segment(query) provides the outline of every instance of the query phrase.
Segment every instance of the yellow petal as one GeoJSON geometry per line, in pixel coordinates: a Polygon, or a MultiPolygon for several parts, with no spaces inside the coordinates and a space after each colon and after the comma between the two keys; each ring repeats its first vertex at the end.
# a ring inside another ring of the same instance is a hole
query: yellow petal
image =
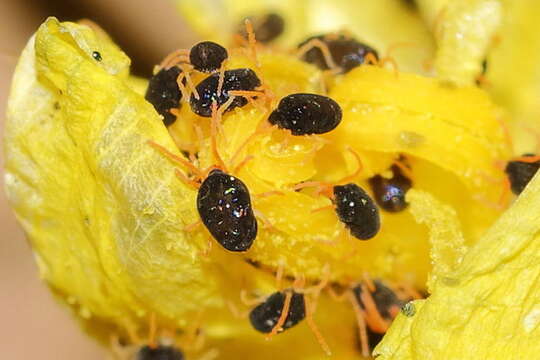
{"type": "MultiPolygon", "coordinates": [[[[495,163],[505,159],[508,152],[502,125],[491,102],[481,90],[449,87],[433,79],[369,66],[361,67],[338,79],[329,93],[340,103],[345,113],[341,125],[325,136],[294,137],[280,129],[255,134],[257,127],[266,120],[267,112],[251,104],[223,115],[223,136],[218,136],[217,149],[228,165],[237,166],[250,155],[254,157],[236,173],[252,191],[254,208],[260,212],[258,238],[246,254],[233,254],[218,248],[203,227],[185,230],[198,219],[195,190],[174,176],[175,165],[146,142],[151,139],[181,157],[178,147],[198,139],[192,123],[201,124],[202,140],[197,143],[201,168],[214,164],[208,119],[195,116],[186,105],[181,108],[180,119],[168,132],[152,106],[143,99],[144,81],[129,76],[127,57],[107,39],[86,27],[49,18],[23,53],[13,84],[6,133],[6,181],[11,202],[35,249],[43,278],[92,327],[103,335],[112,332],[146,331],[149,314],[155,312],[160,326],[183,330],[176,340],[189,343],[191,327],[203,327],[210,343],[228,356],[271,358],[294,346],[298,358],[322,358],[322,353],[305,323],[272,340],[271,346],[251,328],[244,314],[250,307],[241,303],[241,289],[256,297],[277,291],[274,274],[282,265],[286,272],[285,286],[291,286],[290,277],[305,277],[314,283],[326,276],[347,289],[367,270],[371,275],[422,287],[430,269],[428,228],[443,239],[461,231],[472,244],[501,211],[491,205],[499,200],[503,175],[495,163]],[[363,171],[353,180],[368,189],[367,177],[384,172],[401,155],[405,155],[412,168],[414,188],[409,209],[397,214],[382,213],[383,228],[375,238],[366,242],[353,240],[332,209],[313,211],[331,204],[329,199],[291,188],[297,182],[308,180],[337,181],[360,167],[349,147],[359,154],[363,171]],[[436,226],[449,226],[450,232],[434,232],[436,226]],[[94,47],[100,51],[101,61],[92,56],[94,47]],[[282,193],[269,196],[258,196],[268,190],[282,193]],[[253,133],[253,141],[237,151],[253,133]]],[[[295,91],[320,91],[320,71],[274,49],[261,53],[261,68],[256,70],[278,99],[295,91]],[[291,72],[282,72],[284,63],[291,72]]],[[[338,359],[356,356],[353,312],[349,305],[338,305],[326,295],[320,297],[315,319],[326,336],[338,359]]],[[[461,239],[448,247],[435,246],[433,252],[443,258],[437,271],[444,274],[455,264],[444,253],[462,249],[461,239]]],[[[249,59],[234,55],[229,66],[250,66],[249,59]]]]}
{"type": "Polygon", "coordinates": [[[482,64],[498,30],[502,19],[503,10],[499,0],[418,0],[418,4],[436,39],[437,47],[434,65],[438,76],[447,81],[460,85],[471,85],[482,71],[482,64]]]}
{"type": "MultiPolygon", "coordinates": [[[[375,351],[379,359],[514,359],[535,358],[540,348],[538,337],[540,333],[540,309],[537,296],[540,292],[538,254],[540,250],[540,238],[538,234],[540,227],[540,197],[536,195],[540,189],[540,176],[536,176],[514,204],[464,257],[461,263],[443,277],[439,277],[433,285],[433,292],[427,300],[415,304],[416,312],[414,316],[399,315],[385,338],[375,351]]],[[[433,237],[432,242],[447,241],[447,239],[433,237]]]]}
{"type": "Polygon", "coordinates": [[[231,41],[231,35],[239,28],[244,17],[265,14],[272,10],[285,18],[285,32],[277,39],[276,44],[292,47],[298,45],[309,36],[345,30],[353,34],[360,40],[375,48],[383,56],[390,56],[397,61],[401,70],[426,73],[425,64],[433,55],[434,43],[428,28],[423,22],[419,14],[402,1],[394,0],[360,1],[338,0],[316,0],[282,1],[277,0],[251,1],[226,0],[209,2],[176,0],[177,5],[184,16],[203,38],[216,40],[226,44],[231,41]]]}

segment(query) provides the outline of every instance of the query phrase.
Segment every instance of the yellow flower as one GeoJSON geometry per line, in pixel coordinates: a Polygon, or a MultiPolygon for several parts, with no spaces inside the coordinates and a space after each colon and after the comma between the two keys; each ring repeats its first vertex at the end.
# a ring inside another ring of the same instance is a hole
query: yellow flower
{"type": "MultiPolygon", "coordinates": [[[[305,323],[269,340],[252,329],[245,314],[255,306],[244,304],[245,297],[263,297],[298,284],[315,285],[306,293],[307,309],[336,358],[345,359],[360,357],[354,306],[333,300],[328,290],[349,293],[366,275],[409,289],[430,290],[430,298],[407,306],[377,350],[384,358],[467,358],[471,352],[495,359],[496,346],[474,347],[473,341],[493,334],[493,341],[508,336],[519,325],[522,339],[533,339],[538,311],[534,304],[534,263],[529,264],[534,248],[534,184],[486,235],[482,235],[501,213],[504,177],[500,164],[511,156],[506,120],[510,118],[529,123],[534,102],[503,88],[516,85],[495,70],[488,75],[494,97],[508,108],[506,114],[474,82],[504,13],[500,2],[488,0],[417,2],[423,15],[433,25],[434,41],[419,14],[400,1],[351,2],[345,1],[272,2],[273,9],[284,15],[287,30],[277,46],[260,47],[256,57],[245,47],[229,47],[228,69],[247,67],[255,70],[269,91],[263,98],[224,114],[219,130],[214,136],[209,120],[195,115],[186,103],[180,108],[177,121],[168,128],[144,96],[148,82],[129,75],[129,60],[104,33],[82,25],[47,19],[25,48],[14,76],[6,126],[6,184],[10,201],[34,248],[41,275],[55,293],[71,307],[88,330],[106,342],[113,335],[134,343],[152,331],[148,319],[156,319],[160,334],[179,345],[190,357],[200,356],[199,339],[206,338],[205,350],[217,349],[221,358],[321,358],[325,356],[305,323]],[[176,170],[188,177],[188,171],[148,144],[150,140],[183,159],[180,149],[198,153],[194,163],[202,169],[216,164],[218,151],[229,171],[247,184],[259,221],[259,233],[251,249],[243,254],[223,250],[202,226],[188,230],[199,218],[196,205],[197,190],[174,175],[176,170]],[[398,163],[414,183],[407,196],[409,207],[398,214],[381,211],[382,227],[377,237],[367,241],[354,240],[332,210],[313,211],[332,204],[330,200],[307,189],[295,192],[295,185],[309,180],[333,184],[353,174],[352,181],[369,190],[372,176],[392,177],[391,166],[398,163]],[[363,65],[344,75],[332,77],[279,47],[291,46],[307,36],[345,26],[381,53],[388,50],[400,69],[363,65]],[[328,86],[328,95],[343,108],[343,120],[335,130],[319,136],[294,137],[282,130],[260,131],[270,111],[282,97],[295,92],[323,93],[328,86]],[[512,327],[496,327],[505,305],[512,309],[512,327]],[[506,301],[494,287],[503,279],[513,290],[506,301]],[[434,70],[423,65],[435,53],[434,70]],[[276,285],[276,272],[285,275],[276,285]]],[[[260,14],[269,4],[229,1],[206,8],[205,2],[179,2],[202,32],[224,43],[244,16],[260,14]]],[[[524,356],[530,351],[511,338],[511,344],[498,352],[513,350],[524,356]]],[[[495,49],[490,54],[494,70],[508,63],[495,49]]],[[[510,129],[518,140],[530,135],[511,122],[510,129]]],[[[518,5],[508,5],[517,18],[527,13],[518,5]]],[[[199,82],[205,75],[193,72],[192,81],[199,82]]]]}

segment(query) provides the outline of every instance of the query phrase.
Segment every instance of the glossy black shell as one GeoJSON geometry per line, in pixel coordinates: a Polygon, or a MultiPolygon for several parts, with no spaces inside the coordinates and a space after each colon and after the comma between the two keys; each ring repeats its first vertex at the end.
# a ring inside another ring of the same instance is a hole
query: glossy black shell
{"type": "Polygon", "coordinates": [[[540,167],[540,161],[530,163],[519,161],[510,161],[506,166],[505,171],[508,177],[510,184],[511,189],[514,194],[519,195],[525,188],[530,181],[534,176],[540,167]]]}
{"type": "Polygon", "coordinates": [[[219,70],[223,61],[228,58],[228,53],[226,49],[219,44],[209,41],[204,41],[193,46],[190,50],[190,62],[196,70],[207,73],[213,72],[219,70]]]}
{"type": "MultiPolygon", "coordinates": [[[[358,41],[352,38],[341,35],[322,35],[309,38],[299,45],[299,48],[314,38],[322,41],[327,45],[331,55],[336,65],[342,68],[342,73],[346,73],[358,66],[362,64],[366,61],[365,57],[369,53],[373,54],[376,59],[378,59],[377,51],[369,46],[358,41]]],[[[315,65],[323,70],[329,69],[322,52],[319,47],[314,47],[305,53],[302,59],[307,62],[315,65]]]]}
{"type": "Polygon", "coordinates": [[[338,126],[342,118],[342,111],[340,106],[332,99],[322,95],[303,93],[299,93],[289,95],[281,99],[277,107],[271,114],[268,120],[271,124],[276,125],[280,128],[290,130],[293,135],[298,135],[321,134],[329,132],[338,126]]]}
{"type": "MultiPolygon", "coordinates": [[[[377,309],[383,318],[387,320],[392,320],[393,318],[390,311],[393,306],[400,308],[408,301],[404,301],[398,298],[395,292],[391,289],[378,280],[374,280],[373,283],[375,287],[375,291],[371,293],[371,295],[376,305],[377,309]]],[[[362,309],[364,309],[363,303],[360,299],[361,294],[363,289],[359,286],[353,288],[353,292],[357,301],[362,309]]]]}
{"type": "Polygon", "coordinates": [[[230,251],[239,252],[248,250],[251,246],[257,234],[257,222],[252,209],[249,191],[244,183],[236,177],[227,174],[219,170],[213,170],[203,182],[200,187],[197,198],[197,208],[201,219],[203,223],[215,239],[226,249],[230,251]]]}
{"type": "MultiPolygon", "coordinates": [[[[266,15],[251,17],[247,18],[252,22],[256,40],[262,43],[268,43],[272,41],[278,37],[283,33],[285,24],[284,20],[281,16],[275,13],[271,13],[266,15]]],[[[240,25],[240,29],[239,33],[246,39],[248,38],[245,28],[245,23],[243,20],[240,25]]]]}
{"type": "Polygon", "coordinates": [[[166,126],[171,125],[176,120],[176,116],[170,113],[169,110],[173,108],[179,108],[182,95],[177,83],[177,79],[181,71],[178,67],[172,67],[169,69],[163,69],[151,77],[148,86],[145,96],[145,99],[151,103],[159,114],[163,116],[163,121],[166,126]]]}
{"type": "Polygon", "coordinates": [[[184,358],[183,353],[179,350],[171,346],[160,345],[154,348],[148,346],[144,346],[139,349],[136,356],[136,360],[183,360],[184,358]]]}
{"type": "MultiPolygon", "coordinates": [[[[219,73],[214,73],[203,80],[196,86],[200,99],[197,100],[193,94],[190,99],[191,110],[198,115],[206,117],[211,117],[212,113],[212,102],[216,101],[218,107],[225,103],[229,98],[228,92],[232,90],[238,90],[251,91],[260,86],[261,82],[254,71],[247,68],[224,71],[224,81],[221,93],[217,94],[219,78],[219,73]]],[[[247,104],[248,100],[243,97],[237,96],[226,111],[230,111],[236,107],[241,107],[247,104]]]]}
{"type": "MultiPolygon", "coordinates": [[[[286,296],[284,292],[276,292],[267,298],[265,302],[261,303],[252,310],[249,315],[250,321],[254,329],[263,333],[270,333],[278,321],[283,309],[286,296]]],[[[287,329],[295,325],[305,318],[305,309],[304,294],[293,293],[287,317],[282,328],[287,329]]]]}
{"type": "Polygon", "coordinates": [[[350,183],[342,186],[335,186],[333,190],[334,194],[335,208],[337,214],[339,218],[350,230],[352,235],[361,240],[367,240],[375,236],[378,232],[380,228],[380,223],[379,212],[374,202],[366,192],[356,184],[350,183]]]}
{"type": "Polygon", "coordinates": [[[404,210],[408,205],[405,199],[407,191],[411,188],[412,184],[411,180],[404,175],[398,166],[394,165],[392,167],[393,177],[389,179],[383,177],[379,175],[372,177],[369,182],[374,194],[374,199],[381,208],[389,212],[398,212],[404,210]]]}

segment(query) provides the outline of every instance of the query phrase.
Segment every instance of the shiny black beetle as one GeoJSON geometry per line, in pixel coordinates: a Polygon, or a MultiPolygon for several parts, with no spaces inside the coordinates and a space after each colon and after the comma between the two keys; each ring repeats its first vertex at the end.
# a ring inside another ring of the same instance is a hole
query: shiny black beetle
{"type": "Polygon", "coordinates": [[[334,194],[335,210],[339,218],[350,230],[353,236],[361,240],[367,240],[375,236],[378,232],[380,228],[380,221],[379,212],[374,202],[368,194],[356,184],[348,183],[350,184],[334,186],[333,190],[334,194]]]}
{"type": "Polygon", "coordinates": [[[298,93],[289,95],[281,99],[277,107],[270,115],[268,121],[272,124],[284,129],[290,130],[293,135],[323,134],[332,130],[338,126],[342,118],[342,111],[340,106],[333,99],[321,95],[305,93],[298,93]]]}
{"type": "Polygon", "coordinates": [[[184,356],[182,352],[178,349],[172,346],[158,345],[160,346],[152,347],[147,345],[140,348],[136,355],[136,360],[184,360],[184,356]]]}
{"type": "MultiPolygon", "coordinates": [[[[284,306],[286,297],[286,293],[284,292],[276,292],[271,295],[262,303],[256,306],[249,314],[250,321],[254,329],[263,333],[270,333],[277,323],[282,313],[284,306]]],[[[282,326],[283,331],[297,324],[306,317],[304,295],[299,293],[293,292],[289,308],[288,313],[282,326]]],[[[289,292],[293,290],[285,290],[289,292]]]]}
{"type": "Polygon", "coordinates": [[[240,179],[216,169],[211,171],[207,177],[202,183],[199,189],[197,197],[197,207],[201,220],[214,238],[227,250],[237,252],[242,252],[248,250],[256,237],[258,228],[256,219],[253,211],[249,192],[245,184],[240,179]]]}
{"type": "MultiPolygon", "coordinates": [[[[218,107],[224,104],[229,98],[229,91],[233,90],[248,91],[252,91],[261,85],[261,81],[253,70],[245,68],[229,70],[224,72],[224,81],[220,92],[218,95],[218,88],[220,73],[215,73],[200,82],[196,87],[199,96],[198,100],[195,94],[191,94],[190,103],[192,111],[198,115],[205,117],[212,117],[212,105],[215,101],[218,107]]],[[[225,111],[229,111],[236,107],[241,107],[246,105],[248,101],[246,98],[240,96],[235,98],[225,111]]]]}

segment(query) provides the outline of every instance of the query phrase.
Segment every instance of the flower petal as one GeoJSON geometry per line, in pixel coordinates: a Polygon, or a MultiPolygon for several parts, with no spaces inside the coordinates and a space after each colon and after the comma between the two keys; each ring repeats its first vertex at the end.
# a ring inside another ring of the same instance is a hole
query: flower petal
{"type": "MultiPolygon", "coordinates": [[[[414,303],[416,314],[410,318],[403,314],[399,315],[382,343],[373,352],[380,360],[393,359],[514,359],[534,358],[540,349],[540,306],[538,300],[540,292],[540,266],[537,259],[540,248],[540,196],[540,176],[536,176],[510,209],[505,212],[480,241],[467,252],[462,261],[454,270],[436,279],[432,287],[433,292],[427,300],[414,303]]],[[[449,241],[444,238],[433,238],[434,242],[449,241]]]]}

